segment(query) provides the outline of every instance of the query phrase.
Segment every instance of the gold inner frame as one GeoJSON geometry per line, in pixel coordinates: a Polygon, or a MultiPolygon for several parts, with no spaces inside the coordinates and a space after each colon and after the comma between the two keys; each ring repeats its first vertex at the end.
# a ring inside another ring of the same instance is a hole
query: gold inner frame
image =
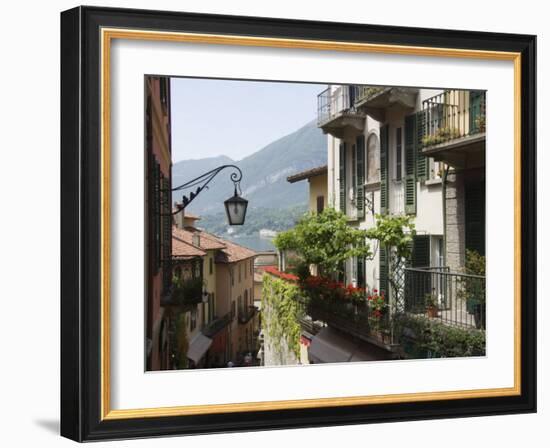
{"type": "Polygon", "coordinates": [[[131,29],[101,28],[101,35],[101,207],[101,295],[101,420],[192,415],[219,413],[310,408],[357,405],[491,397],[521,395],[521,263],[521,98],[521,53],[491,51],[344,42],[290,39],[148,31],[131,29]],[[112,39],[142,40],[227,45],[374,53],[513,61],[514,65],[514,280],[514,387],[502,388],[360,396],[328,398],[179,406],[115,410],[110,408],[110,219],[110,50],[112,39]]]}

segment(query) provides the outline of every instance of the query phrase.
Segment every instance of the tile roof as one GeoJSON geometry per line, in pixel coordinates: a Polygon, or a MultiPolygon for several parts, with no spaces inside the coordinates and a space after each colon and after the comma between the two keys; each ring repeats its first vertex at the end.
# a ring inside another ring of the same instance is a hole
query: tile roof
{"type": "Polygon", "coordinates": [[[199,248],[192,245],[177,237],[173,232],[172,239],[172,257],[182,259],[188,259],[196,257],[201,257],[206,255],[206,252],[205,252],[199,248]]]}
{"type": "Polygon", "coordinates": [[[186,227],[184,230],[173,226],[173,236],[189,244],[191,244],[201,249],[206,250],[211,250],[222,249],[226,247],[223,243],[209,234],[198,229],[193,227],[186,227]],[[199,236],[198,247],[193,240],[193,235],[198,234],[199,236]]]}
{"type": "Polygon", "coordinates": [[[226,246],[226,247],[218,252],[216,255],[215,261],[218,263],[232,263],[255,257],[256,256],[256,252],[230,241],[223,240],[226,246]]]}
{"type": "MultiPolygon", "coordinates": [[[[217,236],[200,229],[193,227],[187,227],[184,229],[180,229],[174,226],[172,230],[173,234],[173,256],[178,256],[174,254],[175,242],[187,245],[202,254],[197,256],[207,255],[202,249],[207,250],[216,249],[215,261],[218,263],[232,263],[252,258],[256,256],[256,252],[231,241],[225,240],[217,236]],[[193,242],[193,233],[199,233],[200,237],[199,241],[200,247],[195,246],[193,242]]],[[[181,250],[185,249],[178,245],[181,250]]]]}
{"type": "Polygon", "coordinates": [[[328,172],[328,166],[326,165],[317,167],[306,170],[287,177],[287,182],[293,183],[313,177],[325,174],[328,172]]]}

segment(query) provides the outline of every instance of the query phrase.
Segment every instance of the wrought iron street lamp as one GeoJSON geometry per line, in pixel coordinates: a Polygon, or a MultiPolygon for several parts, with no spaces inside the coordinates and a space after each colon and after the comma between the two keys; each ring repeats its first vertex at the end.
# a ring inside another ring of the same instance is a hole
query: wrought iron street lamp
{"type": "Polygon", "coordinates": [[[224,202],[227,218],[230,225],[244,225],[248,201],[241,196],[240,182],[242,178],[242,171],[235,165],[222,165],[187,182],[186,183],[172,189],[173,192],[197,187],[195,190],[190,192],[188,196],[183,194],[181,206],[172,214],[176,214],[185,209],[198,195],[201,191],[208,187],[208,185],[219,172],[226,168],[232,168],[237,171],[231,173],[230,178],[234,184],[234,195],[224,202]]]}

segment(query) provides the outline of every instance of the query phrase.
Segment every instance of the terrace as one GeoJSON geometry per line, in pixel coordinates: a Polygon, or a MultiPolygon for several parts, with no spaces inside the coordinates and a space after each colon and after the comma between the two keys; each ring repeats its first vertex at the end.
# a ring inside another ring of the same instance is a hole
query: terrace
{"type": "Polygon", "coordinates": [[[448,267],[427,267],[425,268],[406,268],[404,278],[402,311],[408,314],[423,316],[431,320],[437,320],[444,324],[464,328],[485,329],[485,276],[450,272],[448,267]]]}
{"type": "Polygon", "coordinates": [[[346,132],[352,135],[358,135],[363,132],[365,119],[365,114],[357,110],[354,105],[355,101],[356,86],[345,86],[329,87],[318,95],[318,125],[324,132],[338,138],[342,138],[346,132]]]}
{"type": "Polygon", "coordinates": [[[356,90],[355,100],[354,104],[358,111],[362,111],[376,120],[381,122],[385,121],[386,110],[391,107],[400,107],[404,109],[413,109],[416,104],[416,98],[418,93],[418,89],[411,88],[391,87],[355,86],[356,90]]]}
{"type": "Polygon", "coordinates": [[[485,161],[486,101],[485,92],[477,91],[453,90],[447,90],[423,101],[422,106],[424,121],[424,130],[422,140],[423,153],[437,161],[442,161],[452,166],[460,168],[472,168],[483,166],[485,161]]]}

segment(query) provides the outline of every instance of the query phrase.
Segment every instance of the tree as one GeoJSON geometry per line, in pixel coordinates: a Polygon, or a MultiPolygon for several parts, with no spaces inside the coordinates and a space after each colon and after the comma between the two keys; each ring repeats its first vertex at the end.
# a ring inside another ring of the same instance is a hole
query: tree
{"type": "Polygon", "coordinates": [[[294,228],[278,234],[274,241],[275,246],[280,250],[293,250],[303,257],[304,263],[317,265],[323,274],[331,274],[340,272],[342,264],[348,259],[354,257],[362,257],[367,258],[373,256],[369,245],[366,241],[367,234],[365,230],[353,228],[348,225],[346,216],[333,208],[326,208],[320,213],[308,213],[300,220],[294,228]]]}
{"type": "Polygon", "coordinates": [[[370,239],[378,240],[382,246],[391,249],[393,255],[400,259],[408,259],[411,254],[413,238],[415,234],[415,226],[412,221],[412,217],[407,215],[378,215],[375,216],[376,220],[376,226],[367,230],[367,237],[370,239]]]}

